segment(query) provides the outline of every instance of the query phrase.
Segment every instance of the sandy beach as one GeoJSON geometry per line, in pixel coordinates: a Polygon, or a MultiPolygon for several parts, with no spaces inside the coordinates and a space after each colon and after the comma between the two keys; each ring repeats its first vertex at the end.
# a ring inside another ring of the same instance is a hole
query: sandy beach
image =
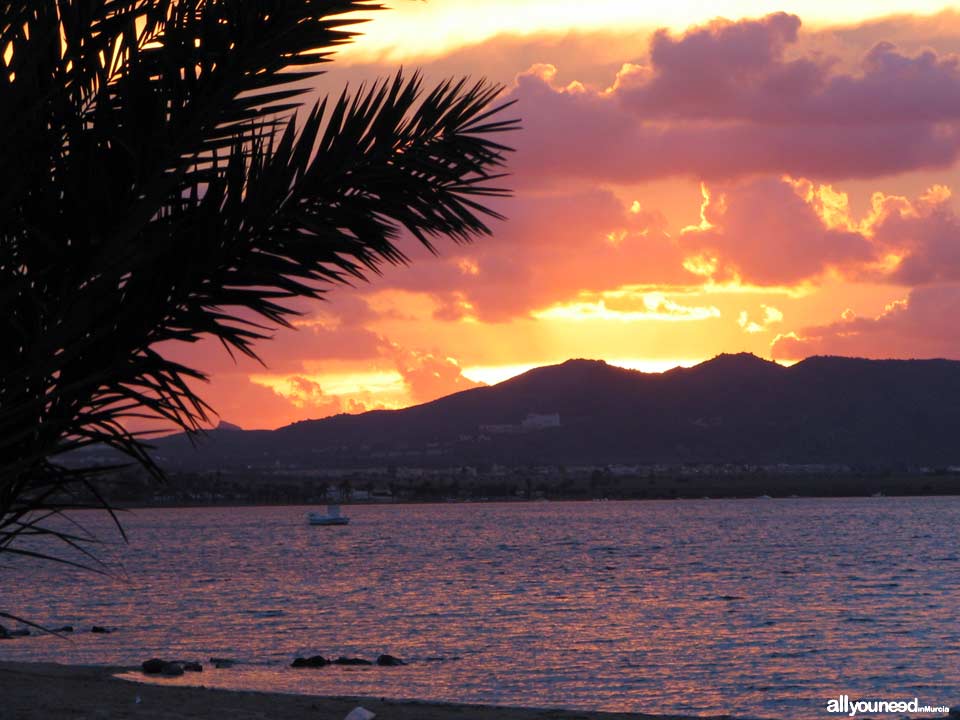
{"type": "Polygon", "coordinates": [[[678,716],[572,711],[425,703],[372,698],[326,697],[234,691],[130,682],[113,677],[118,673],[130,672],[134,668],[103,666],[74,666],[45,663],[0,663],[0,720],[112,720],[116,718],[134,718],[146,720],[260,720],[281,719],[342,720],[354,708],[361,706],[374,713],[379,720],[687,720],[678,716]]]}

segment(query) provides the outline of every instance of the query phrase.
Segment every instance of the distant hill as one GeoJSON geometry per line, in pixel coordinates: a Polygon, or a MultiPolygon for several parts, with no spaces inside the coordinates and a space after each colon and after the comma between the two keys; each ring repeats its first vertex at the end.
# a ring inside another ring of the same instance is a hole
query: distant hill
{"type": "Polygon", "coordinates": [[[960,464],[960,362],[941,360],[873,360],[815,356],[788,368],[747,354],[722,355],[696,366],[653,375],[620,368],[595,360],[571,360],[559,365],[538,368],[494,386],[471,389],[415,407],[299,422],[273,431],[243,431],[227,425],[211,432],[195,449],[181,435],[158,440],[156,454],[164,465],[178,469],[285,467],[352,467],[368,465],[547,464],[583,465],[621,463],[836,463],[877,467],[960,464]],[[552,424],[559,415],[559,427],[522,427],[532,413],[548,417],[529,419],[527,425],[552,424]]]}

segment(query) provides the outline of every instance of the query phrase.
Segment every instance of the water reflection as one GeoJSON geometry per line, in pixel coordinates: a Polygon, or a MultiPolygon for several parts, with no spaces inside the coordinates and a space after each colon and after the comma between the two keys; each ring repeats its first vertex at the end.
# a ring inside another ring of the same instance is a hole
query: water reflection
{"type": "Polygon", "coordinates": [[[31,618],[59,624],[118,626],[112,635],[77,634],[69,641],[40,637],[0,643],[2,658],[128,664],[153,656],[205,660],[213,655],[242,661],[232,669],[204,671],[202,684],[326,694],[349,694],[598,709],[790,717],[820,716],[825,699],[844,693],[867,698],[916,693],[925,704],[948,704],[960,694],[955,669],[958,665],[955,530],[960,520],[960,499],[690,501],[354,507],[347,527],[309,527],[303,520],[303,508],[141,510],[125,518],[132,545],[120,549],[129,578],[122,583],[41,566],[4,570],[4,604],[31,618]],[[375,657],[386,652],[412,661],[403,668],[289,669],[293,657],[310,655],[375,657]]]}

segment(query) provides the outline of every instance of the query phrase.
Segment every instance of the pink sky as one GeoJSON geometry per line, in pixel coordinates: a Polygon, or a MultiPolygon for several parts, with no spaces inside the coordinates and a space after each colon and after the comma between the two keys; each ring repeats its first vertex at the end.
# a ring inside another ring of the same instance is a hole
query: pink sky
{"type": "Polygon", "coordinates": [[[510,139],[517,151],[510,161],[515,197],[497,205],[510,219],[494,226],[494,236],[470,246],[441,245],[438,258],[410,244],[411,263],[355,287],[333,287],[326,303],[303,304],[298,331],[281,330],[260,348],[265,367],[246,360],[235,363],[213,344],[169,350],[212,375],[205,394],[224,419],[248,427],[276,427],[296,420],[421,402],[568,357],[590,357],[650,371],[697,362],[723,352],[747,351],[789,363],[812,354],[960,358],[960,334],[954,331],[960,300],[960,219],[953,191],[959,187],[960,117],[960,14],[924,6],[925,15],[873,16],[871,12],[905,10],[904,3],[847,4],[832,14],[828,3],[724,5],[727,20],[699,14],[694,4],[676,3],[626,16],[632,3],[601,2],[594,23],[578,26],[573,6],[546,21],[536,0],[504,6],[500,23],[472,20],[475,3],[435,0],[377,14],[369,33],[330,67],[318,92],[392,73],[398,65],[423,67],[428,83],[460,72],[500,81],[524,127],[510,139]],[[411,51],[411,22],[436,41],[411,51]]]}

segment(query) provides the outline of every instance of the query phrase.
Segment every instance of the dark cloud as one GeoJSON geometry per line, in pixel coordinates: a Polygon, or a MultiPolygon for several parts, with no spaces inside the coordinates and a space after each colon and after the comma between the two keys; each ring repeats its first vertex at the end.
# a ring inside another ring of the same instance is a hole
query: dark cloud
{"type": "Polygon", "coordinates": [[[947,201],[949,196],[944,188],[935,188],[913,203],[904,202],[901,198],[887,199],[880,207],[886,206],[876,224],[874,241],[895,253],[903,255],[903,259],[887,279],[893,282],[909,286],[953,282],[960,282],[960,220],[947,201]]]}
{"type": "Polygon", "coordinates": [[[960,73],[956,56],[941,57],[929,50],[912,55],[901,53],[891,42],[879,41],[862,58],[858,72],[837,71],[838,59],[816,53],[788,59],[787,50],[797,44],[801,22],[796,16],[779,13],[759,20],[717,21],[676,38],[663,31],[656,33],[651,45],[649,70],[626,75],[616,94],[621,101],[644,118],[658,117],[683,120],[738,121],[753,125],[828,126],[873,126],[960,121],[960,73]]]}
{"type": "Polygon", "coordinates": [[[798,332],[778,336],[772,345],[771,354],[776,359],[796,360],[815,355],[839,355],[884,358],[910,358],[931,357],[960,358],[960,335],[956,331],[956,318],[960,316],[960,286],[933,286],[913,290],[905,300],[890,304],[883,313],[874,318],[860,318],[847,311],[841,320],[827,325],[804,328],[798,332]]]}
{"type": "Polygon", "coordinates": [[[960,71],[956,57],[943,57],[932,51],[907,54],[882,41],[866,53],[856,71],[840,70],[835,59],[815,52],[791,58],[786,51],[798,43],[800,19],[781,13],[757,20],[717,21],[676,38],[663,31],[654,35],[647,64],[625,66],[609,89],[602,91],[557,81],[556,68],[539,64],[519,76],[509,98],[518,100],[525,126],[518,139],[517,170],[522,183],[558,182],[558,178],[634,182],[679,175],[718,180],[753,174],[789,174],[821,178],[863,178],[952,166],[960,152],[960,71]]]}
{"type": "Polygon", "coordinates": [[[680,246],[689,253],[715,262],[716,270],[709,275],[718,281],[737,277],[756,285],[791,285],[817,278],[831,268],[859,267],[876,260],[877,248],[860,232],[828,227],[814,205],[807,202],[790,182],[771,178],[762,178],[734,184],[710,186],[708,199],[703,206],[704,225],[682,234],[680,246]]]}

